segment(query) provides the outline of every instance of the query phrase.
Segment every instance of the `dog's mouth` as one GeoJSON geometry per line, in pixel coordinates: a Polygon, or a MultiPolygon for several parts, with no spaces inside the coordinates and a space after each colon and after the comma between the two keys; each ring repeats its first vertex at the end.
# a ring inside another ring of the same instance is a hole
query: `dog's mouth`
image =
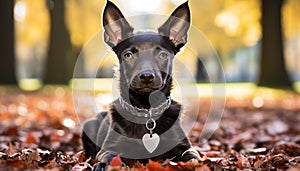
{"type": "Polygon", "coordinates": [[[129,84],[130,89],[139,94],[149,94],[153,92],[154,91],[162,89],[163,85],[163,81],[161,77],[157,73],[153,73],[151,78],[150,76],[151,75],[146,72],[145,76],[139,74],[132,79],[129,84]]]}
{"type": "Polygon", "coordinates": [[[130,89],[139,94],[149,94],[155,91],[163,89],[162,88],[162,86],[154,87],[146,87],[148,86],[142,87],[136,87],[130,86],[130,89]]]}

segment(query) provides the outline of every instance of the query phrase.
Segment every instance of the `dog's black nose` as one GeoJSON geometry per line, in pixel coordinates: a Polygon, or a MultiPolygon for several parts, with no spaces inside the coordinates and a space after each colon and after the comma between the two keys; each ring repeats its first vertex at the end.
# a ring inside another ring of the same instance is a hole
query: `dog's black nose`
{"type": "Polygon", "coordinates": [[[144,83],[149,83],[153,82],[153,81],[155,77],[155,75],[153,71],[146,70],[148,71],[144,71],[139,74],[139,76],[140,80],[144,83]]]}

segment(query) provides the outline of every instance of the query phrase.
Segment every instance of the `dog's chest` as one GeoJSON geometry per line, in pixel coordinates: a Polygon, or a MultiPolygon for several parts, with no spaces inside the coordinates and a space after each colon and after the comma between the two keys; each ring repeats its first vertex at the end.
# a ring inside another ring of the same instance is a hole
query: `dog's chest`
{"type": "MultiPolygon", "coordinates": [[[[111,113],[111,125],[112,129],[120,134],[125,136],[129,138],[142,139],[143,136],[147,133],[149,133],[149,131],[146,127],[146,122],[148,119],[146,118],[142,119],[140,118],[136,118],[140,120],[136,121],[131,120],[135,118],[131,116],[127,116],[131,119],[122,116],[118,111],[113,109],[111,113]]],[[[179,121],[180,105],[173,105],[167,110],[159,117],[155,119],[156,123],[156,128],[152,131],[157,134],[160,135],[171,129],[176,127],[180,127],[179,121]]],[[[126,114],[130,115],[130,112],[126,114]]]]}
{"type": "Polygon", "coordinates": [[[132,122],[121,116],[119,113],[113,112],[112,115],[112,122],[111,126],[113,130],[120,134],[125,136],[129,138],[141,139],[145,133],[149,132],[146,128],[145,124],[132,122]]]}

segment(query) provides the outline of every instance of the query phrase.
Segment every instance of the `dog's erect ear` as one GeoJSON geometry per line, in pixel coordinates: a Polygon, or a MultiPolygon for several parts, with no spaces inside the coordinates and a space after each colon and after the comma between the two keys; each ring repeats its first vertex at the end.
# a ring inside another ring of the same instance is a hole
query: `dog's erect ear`
{"type": "Polygon", "coordinates": [[[116,5],[109,1],[108,0],[103,13],[103,26],[105,31],[104,34],[104,40],[108,45],[112,47],[116,46],[119,42],[127,38],[132,34],[133,30],[133,29],[128,23],[121,12],[116,5]]]}
{"type": "Polygon", "coordinates": [[[165,36],[168,36],[170,39],[179,50],[182,46],[184,46],[187,41],[187,33],[190,26],[190,10],[188,5],[188,1],[187,1],[175,9],[174,11],[168,19],[162,26],[158,28],[159,33],[165,36]]]}

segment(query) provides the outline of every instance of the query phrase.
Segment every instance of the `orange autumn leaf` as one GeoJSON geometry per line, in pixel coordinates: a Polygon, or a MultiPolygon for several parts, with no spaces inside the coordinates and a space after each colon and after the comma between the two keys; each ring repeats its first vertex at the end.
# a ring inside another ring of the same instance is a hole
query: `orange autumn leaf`
{"type": "Polygon", "coordinates": [[[1,134],[5,135],[14,136],[18,136],[19,134],[19,132],[18,127],[14,126],[10,126],[12,127],[9,127],[1,134]]]}
{"type": "MultiPolygon", "coordinates": [[[[86,158],[85,151],[81,150],[83,151],[80,151],[76,154],[77,158],[77,159],[79,163],[84,162],[84,161],[86,158]]],[[[88,160],[87,158],[87,162],[91,160],[91,158],[89,158],[88,160]]]]}
{"type": "Polygon", "coordinates": [[[28,131],[27,134],[27,136],[24,142],[26,144],[33,144],[38,143],[38,137],[35,136],[32,132],[28,131]]]}
{"type": "Polygon", "coordinates": [[[182,170],[178,164],[174,162],[170,162],[166,165],[165,170],[168,171],[181,171],[182,170]]]}
{"type": "Polygon", "coordinates": [[[110,167],[117,167],[121,168],[122,166],[122,161],[120,157],[121,156],[118,156],[114,157],[110,163],[110,167]]]}
{"type": "Polygon", "coordinates": [[[13,155],[17,153],[18,151],[16,147],[11,143],[9,143],[8,154],[9,155],[13,155]]]}
{"type": "Polygon", "coordinates": [[[138,161],[134,163],[133,168],[131,168],[131,170],[136,171],[142,171],[146,170],[146,166],[138,161]]]}
{"type": "Polygon", "coordinates": [[[195,170],[196,167],[200,167],[202,165],[198,162],[178,162],[177,165],[178,163],[178,167],[179,167],[183,170],[192,170],[190,171],[195,170]]]}
{"type": "Polygon", "coordinates": [[[163,167],[162,166],[160,163],[150,160],[148,164],[146,166],[147,170],[150,171],[165,171],[165,168],[163,167]]]}
{"type": "Polygon", "coordinates": [[[6,161],[5,165],[6,164],[8,166],[20,169],[24,169],[25,167],[23,163],[22,162],[22,161],[15,159],[17,160],[10,160],[6,161]]]}

